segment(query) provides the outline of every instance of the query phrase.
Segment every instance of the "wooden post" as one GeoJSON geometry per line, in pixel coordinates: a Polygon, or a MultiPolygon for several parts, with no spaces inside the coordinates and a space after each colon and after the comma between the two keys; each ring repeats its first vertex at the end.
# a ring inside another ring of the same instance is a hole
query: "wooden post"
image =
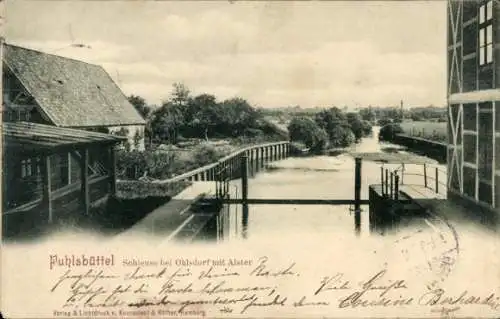
{"type": "Polygon", "coordinates": [[[390,198],[392,199],[394,198],[393,189],[393,184],[394,174],[392,171],[390,174],[390,198]]]}
{"type": "Polygon", "coordinates": [[[219,200],[221,196],[219,195],[221,194],[220,189],[220,184],[219,180],[220,172],[219,174],[220,168],[220,166],[216,166],[216,170],[214,176],[215,183],[216,187],[216,196],[219,200]]]}
{"type": "Polygon", "coordinates": [[[86,148],[82,150],[81,177],[82,178],[81,185],[81,200],[83,204],[83,210],[85,215],[89,214],[90,205],[89,190],[89,183],[88,174],[89,158],[88,149],[86,148]]]}
{"type": "Polygon", "coordinates": [[[246,202],[248,193],[248,162],[247,164],[248,159],[247,155],[243,154],[241,157],[241,172],[242,192],[242,198],[243,202],[246,202]]]}
{"type": "Polygon", "coordinates": [[[361,209],[360,205],[361,195],[361,158],[355,158],[355,201],[354,205],[355,213],[355,231],[357,235],[359,235],[361,230],[361,209]]]}
{"type": "Polygon", "coordinates": [[[231,180],[235,178],[235,161],[236,157],[234,157],[229,160],[230,170],[230,178],[229,176],[230,180],[231,180]]]}
{"type": "Polygon", "coordinates": [[[256,172],[258,172],[260,168],[260,159],[259,161],[260,154],[260,150],[261,149],[257,148],[255,150],[255,162],[256,172]]]}
{"type": "Polygon", "coordinates": [[[401,181],[402,186],[404,183],[404,179],[405,165],[406,164],[402,163],[402,168],[401,181]]]}
{"type": "Polygon", "coordinates": [[[110,151],[110,162],[111,166],[110,173],[110,191],[113,196],[116,195],[116,176],[117,166],[115,148],[111,146],[110,151]]]}
{"type": "Polygon", "coordinates": [[[247,203],[248,197],[248,173],[247,156],[248,155],[244,154],[241,158],[241,176],[242,176],[241,180],[242,186],[242,218],[243,234],[243,238],[247,238],[248,220],[248,201],[247,203]]]}
{"type": "Polygon", "coordinates": [[[439,193],[439,171],[437,166],[435,169],[435,189],[436,193],[439,193]]]}
{"type": "Polygon", "coordinates": [[[265,148],[261,148],[261,168],[265,167],[264,166],[265,160],[265,148]]]}
{"type": "Polygon", "coordinates": [[[254,150],[252,149],[249,150],[250,158],[250,172],[251,176],[253,176],[255,172],[254,171],[254,150]]]}
{"type": "Polygon", "coordinates": [[[395,176],[395,185],[394,196],[397,201],[399,198],[399,176],[396,171],[395,176]]]}
{"type": "Polygon", "coordinates": [[[42,172],[43,192],[43,207],[47,208],[48,214],[48,222],[53,223],[52,201],[51,196],[51,171],[50,158],[48,155],[42,159],[41,168],[42,172]]]}
{"type": "Polygon", "coordinates": [[[385,195],[384,173],[384,167],[382,166],[380,167],[381,173],[381,187],[382,195],[385,195]]]}
{"type": "Polygon", "coordinates": [[[71,178],[72,173],[71,162],[71,154],[69,151],[67,154],[68,165],[67,174],[68,185],[70,185],[72,183],[71,178]]]}
{"type": "Polygon", "coordinates": [[[427,180],[427,172],[426,165],[425,163],[423,164],[424,170],[424,183],[426,189],[428,185],[427,180]]]}
{"type": "Polygon", "coordinates": [[[388,195],[389,193],[389,188],[388,190],[389,184],[388,182],[389,178],[389,173],[387,168],[385,171],[385,195],[388,195]]]}

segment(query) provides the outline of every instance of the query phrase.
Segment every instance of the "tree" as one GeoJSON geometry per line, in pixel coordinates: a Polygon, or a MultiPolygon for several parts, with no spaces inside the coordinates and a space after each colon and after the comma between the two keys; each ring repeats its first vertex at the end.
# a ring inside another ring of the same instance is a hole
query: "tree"
{"type": "Polygon", "coordinates": [[[318,125],[326,130],[327,133],[331,131],[335,126],[346,124],[346,118],[342,111],[336,107],[331,108],[320,112],[315,115],[315,120],[318,125]]]}
{"type": "Polygon", "coordinates": [[[399,124],[390,124],[381,128],[379,134],[379,140],[384,141],[392,141],[397,133],[398,134],[405,132],[399,124]]]}
{"type": "Polygon", "coordinates": [[[195,131],[207,140],[210,129],[214,127],[217,123],[221,123],[222,113],[216,100],[215,96],[208,94],[201,94],[192,99],[188,107],[193,113],[193,118],[189,124],[195,131]]]}
{"type": "Polygon", "coordinates": [[[347,113],[347,121],[354,135],[356,141],[358,141],[364,136],[365,136],[363,123],[359,114],[355,113],[347,113]]]}
{"type": "Polygon", "coordinates": [[[167,101],[159,108],[154,112],[151,121],[151,128],[153,135],[158,137],[162,140],[167,140],[173,144],[177,143],[179,135],[179,129],[185,124],[183,113],[181,106],[174,104],[171,102],[167,101]]]}
{"type": "Polygon", "coordinates": [[[368,135],[372,134],[372,127],[371,122],[365,120],[363,121],[362,121],[364,136],[370,136],[368,135]]]}
{"type": "Polygon", "coordinates": [[[375,117],[375,115],[371,107],[367,107],[369,108],[364,108],[359,111],[359,113],[362,119],[363,120],[371,122],[374,121],[375,117]]]}
{"type": "Polygon", "coordinates": [[[139,149],[140,143],[143,137],[142,133],[138,130],[136,130],[133,139],[134,143],[134,147],[136,150],[139,149]]]}
{"type": "Polygon", "coordinates": [[[382,127],[387,125],[393,122],[389,119],[387,118],[383,118],[378,121],[378,126],[381,126],[382,127]]]}
{"type": "Polygon", "coordinates": [[[169,98],[163,102],[161,106],[153,112],[150,120],[150,124],[148,128],[151,132],[152,137],[161,140],[166,140],[170,143],[174,144],[178,142],[179,137],[179,133],[186,125],[192,116],[188,111],[188,106],[191,99],[190,91],[183,83],[174,83],[172,91],[169,98]]]}
{"type": "Polygon", "coordinates": [[[173,84],[173,90],[171,94],[170,100],[173,104],[183,106],[187,106],[190,99],[190,90],[182,83],[178,83],[178,82],[173,84]]]}
{"type": "Polygon", "coordinates": [[[331,145],[335,147],[346,147],[350,145],[355,142],[355,137],[352,131],[347,127],[338,125],[333,128],[329,133],[330,141],[331,145]]]}
{"type": "Polygon", "coordinates": [[[315,119],[316,123],[322,128],[324,129],[328,136],[330,144],[335,147],[344,147],[348,146],[354,142],[355,138],[348,121],[346,116],[339,108],[334,107],[322,111],[316,114],[315,119]]]}
{"type": "Polygon", "coordinates": [[[129,101],[135,108],[144,119],[148,117],[151,112],[151,108],[147,105],[145,99],[139,96],[135,95],[130,95],[128,98],[129,101]]]}
{"type": "Polygon", "coordinates": [[[290,140],[303,142],[312,152],[318,153],[322,151],[327,147],[328,141],[328,135],[325,130],[320,127],[316,122],[309,118],[305,117],[297,117],[292,119],[288,126],[289,136],[290,134],[290,140]]]}
{"type": "Polygon", "coordinates": [[[224,100],[220,105],[221,109],[221,122],[219,123],[219,129],[227,133],[232,136],[237,136],[244,135],[248,131],[257,128],[257,121],[261,116],[258,111],[253,108],[246,100],[238,97],[224,100]]]}

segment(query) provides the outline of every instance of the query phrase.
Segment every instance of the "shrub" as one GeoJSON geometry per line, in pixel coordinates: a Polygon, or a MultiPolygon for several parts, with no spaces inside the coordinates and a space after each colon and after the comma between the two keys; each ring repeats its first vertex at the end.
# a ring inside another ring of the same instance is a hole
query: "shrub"
{"type": "Polygon", "coordinates": [[[292,141],[297,141],[305,143],[306,146],[311,149],[312,152],[319,153],[327,147],[328,141],[328,135],[325,130],[318,125],[315,121],[310,118],[305,117],[293,118],[288,127],[291,142],[292,141]]]}
{"type": "Polygon", "coordinates": [[[393,122],[389,119],[387,118],[383,118],[379,120],[378,121],[377,125],[382,127],[387,125],[393,122]]]}
{"type": "Polygon", "coordinates": [[[333,147],[346,147],[350,145],[355,142],[355,138],[354,134],[350,128],[346,126],[337,125],[331,129],[329,133],[330,137],[330,142],[333,147]]]}
{"type": "Polygon", "coordinates": [[[220,149],[214,146],[209,144],[203,143],[196,147],[193,153],[193,164],[198,167],[200,167],[216,161],[225,156],[227,153],[220,149]]]}
{"type": "Polygon", "coordinates": [[[137,151],[130,151],[118,150],[116,155],[117,161],[117,177],[120,179],[135,179],[143,175],[146,171],[147,167],[147,163],[145,157],[145,153],[137,151]]]}
{"type": "Polygon", "coordinates": [[[399,124],[391,124],[385,126],[380,129],[379,136],[379,140],[386,141],[391,141],[393,140],[395,135],[398,134],[405,132],[399,124]]]}
{"type": "Polygon", "coordinates": [[[164,179],[168,178],[172,175],[175,164],[177,157],[174,152],[162,151],[157,151],[155,152],[149,152],[145,153],[145,160],[147,168],[147,176],[159,179],[164,179]]]}

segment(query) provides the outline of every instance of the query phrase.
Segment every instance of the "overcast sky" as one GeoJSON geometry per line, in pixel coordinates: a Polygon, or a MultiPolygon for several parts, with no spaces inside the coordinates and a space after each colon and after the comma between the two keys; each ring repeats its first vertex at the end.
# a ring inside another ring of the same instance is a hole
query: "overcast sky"
{"type": "Polygon", "coordinates": [[[195,93],[212,93],[220,99],[241,95],[256,106],[271,107],[297,105],[304,107],[320,106],[397,105],[402,98],[406,105],[444,105],[446,88],[446,1],[371,2],[230,2],[74,1],[28,1],[16,0],[5,3],[7,42],[102,65],[119,84],[125,93],[142,95],[151,103],[159,103],[169,95],[173,82],[183,82],[195,93]],[[71,43],[87,44],[91,49],[70,47],[71,43]]]}

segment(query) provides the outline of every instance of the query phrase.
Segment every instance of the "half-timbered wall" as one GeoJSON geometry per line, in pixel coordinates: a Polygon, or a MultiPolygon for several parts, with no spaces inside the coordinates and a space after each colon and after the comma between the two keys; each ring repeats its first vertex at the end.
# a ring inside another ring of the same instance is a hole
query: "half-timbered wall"
{"type": "Polygon", "coordinates": [[[32,97],[24,88],[17,78],[7,68],[3,68],[3,111],[3,121],[8,122],[24,121],[45,124],[50,124],[48,120],[43,117],[38,110],[36,101],[32,97]]]}
{"type": "Polygon", "coordinates": [[[500,205],[500,166],[495,159],[500,157],[500,92],[492,93],[496,98],[489,99],[470,98],[478,91],[487,90],[491,91],[500,89],[500,69],[497,61],[500,61],[500,25],[498,21],[500,14],[500,4],[491,0],[475,1],[449,0],[447,13],[448,21],[448,47],[447,51],[448,73],[447,91],[449,100],[448,115],[448,190],[453,193],[487,207],[499,209],[500,205]],[[455,99],[456,95],[463,99],[455,99]]]}

